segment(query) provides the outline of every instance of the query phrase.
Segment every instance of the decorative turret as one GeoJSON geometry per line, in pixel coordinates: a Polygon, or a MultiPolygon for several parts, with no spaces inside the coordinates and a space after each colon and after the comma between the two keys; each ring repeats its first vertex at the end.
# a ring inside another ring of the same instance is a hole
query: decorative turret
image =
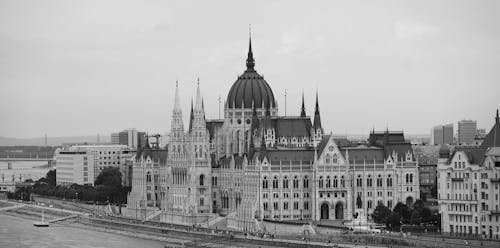
{"type": "Polygon", "coordinates": [[[313,146],[316,147],[321,141],[323,137],[323,129],[321,123],[320,113],[319,110],[318,94],[316,91],[316,101],[314,118],[313,127],[313,146]]]}
{"type": "Polygon", "coordinates": [[[315,108],[314,119],[313,128],[317,133],[319,129],[323,134],[323,131],[321,123],[320,113],[319,108],[318,93],[316,91],[316,101],[315,108]]]}
{"type": "Polygon", "coordinates": [[[304,93],[302,93],[302,103],[301,112],[300,116],[302,117],[306,117],[305,103],[304,100],[304,93]]]}
{"type": "Polygon", "coordinates": [[[171,131],[174,132],[178,132],[182,133],[184,131],[183,127],[183,123],[182,112],[180,105],[180,99],[179,94],[178,83],[176,80],[175,98],[174,109],[173,109],[171,125],[171,131]]]}

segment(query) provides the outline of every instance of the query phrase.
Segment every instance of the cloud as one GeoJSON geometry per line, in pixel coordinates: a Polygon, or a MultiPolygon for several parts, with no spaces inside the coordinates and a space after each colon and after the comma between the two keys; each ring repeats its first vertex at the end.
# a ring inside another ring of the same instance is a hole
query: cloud
{"type": "Polygon", "coordinates": [[[409,21],[396,21],[394,25],[394,33],[396,37],[401,39],[418,38],[429,35],[437,33],[440,31],[438,27],[430,25],[424,23],[420,23],[409,21]]]}

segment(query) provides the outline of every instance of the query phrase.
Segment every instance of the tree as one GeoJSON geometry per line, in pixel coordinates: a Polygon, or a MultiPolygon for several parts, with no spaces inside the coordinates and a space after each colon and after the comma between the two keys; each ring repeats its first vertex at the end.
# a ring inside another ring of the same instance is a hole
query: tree
{"type": "Polygon", "coordinates": [[[377,205],[377,206],[372,214],[372,217],[375,223],[385,223],[392,213],[392,212],[389,208],[382,204],[377,205]]]}
{"type": "Polygon", "coordinates": [[[387,218],[386,222],[386,226],[391,229],[395,229],[400,227],[401,225],[401,218],[397,213],[393,212],[393,214],[392,212],[388,218],[387,218]]]}
{"type": "Polygon", "coordinates": [[[118,167],[105,167],[100,173],[96,179],[95,184],[96,185],[101,185],[109,187],[117,188],[121,187],[122,183],[122,175],[118,167]]]}
{"type": "Polygon", "coordinates": [[[411,212],[409,208],[404,204],[400,202],[398,202],[395,207],[393,211],[396,214],[403,220],[409,220],[411,217],[411,212]]]}
{"type": "Polygon", "coordinates": [[[50,185],[51,186],[55,186],[56,184],[56,169],[52,170],[51,170],[47,172],[46,177],[46,183],[50,185]]]}

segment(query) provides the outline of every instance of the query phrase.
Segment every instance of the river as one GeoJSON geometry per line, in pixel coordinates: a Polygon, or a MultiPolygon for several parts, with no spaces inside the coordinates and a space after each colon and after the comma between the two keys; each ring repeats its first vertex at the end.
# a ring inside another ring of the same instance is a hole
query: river
{"type": "Polygon", "coordinates": [[[160,241],[149,240],[110,233],[80,228],[67,225],[58,224],[54,224],[47,228],[33,227],[33,220],[21,218],[21,217],[6,215],[0,213],[0,247],[10,248],[21,247],[57,247],[80,248],[102,247],[111,248],[164,247],[165,243],[160,241]]]}
{"type": "Polygon", "coordinates": [[[11,182],[14,175],[14,181],[18,182],[23,181],[27,179],[32,179],[35,181],[42,177],[45,177],[46,173],[50,170],[55,168],[50,168],[46,166],[48,162],[44,161],[17,161],[12,163],[11,161],[12,169],[8,169],[8,162],[0,162],[0,182],[7,182],[7,181],[11,182]]]}

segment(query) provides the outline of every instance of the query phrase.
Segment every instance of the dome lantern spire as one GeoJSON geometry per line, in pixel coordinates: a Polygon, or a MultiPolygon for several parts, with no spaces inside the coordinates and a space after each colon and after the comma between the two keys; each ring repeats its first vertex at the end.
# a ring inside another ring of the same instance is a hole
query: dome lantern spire
{"type": "Polygon", "coordinates": [[[253,57],[252,47],[251,40],[251,25],[249,28],[249,47],[247,59],[246,61],[247,71],[254,71],[255,61],[253,57]]]}

